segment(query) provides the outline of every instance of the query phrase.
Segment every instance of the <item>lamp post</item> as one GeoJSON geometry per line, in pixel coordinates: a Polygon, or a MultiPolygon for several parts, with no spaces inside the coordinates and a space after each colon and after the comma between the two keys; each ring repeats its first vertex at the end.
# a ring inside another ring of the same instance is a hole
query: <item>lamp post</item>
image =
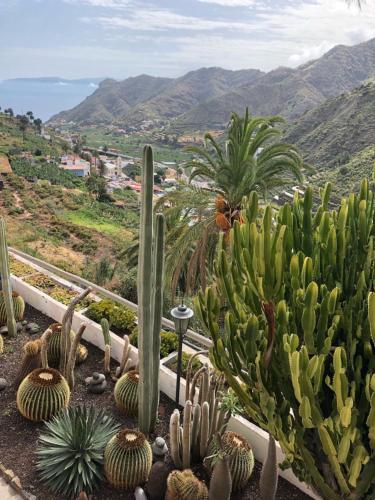
{"type": "Polygon", "coordinates": [[[177,407],[179,404],[180,387],[180,383],[182,364],[182,347],[183,339],[187,331],[190,318],[194,315],[193,311],[185,305],[182,302],[179,306],[172,309],[171,314],[174,320],[176,333],[178,334],[178,349],[177,370],[176,393],[176,397],[175,401],[177,407]]]}

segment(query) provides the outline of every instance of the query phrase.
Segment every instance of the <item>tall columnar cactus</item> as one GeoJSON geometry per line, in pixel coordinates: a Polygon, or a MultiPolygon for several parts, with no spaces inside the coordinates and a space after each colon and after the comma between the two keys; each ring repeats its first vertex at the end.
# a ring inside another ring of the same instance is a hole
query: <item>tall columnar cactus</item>
{"type": "Polygon", "coordinates": [[[2,336],[0,334],[0,354],[2,354],[4,349],[4,341],[2,336]]]}
{"type": "Polygon", "coordinates": [[[104,468],[107,479],[110,484],[117,488],[129,491],[133,491],[138,486],[146,482],[152,466],[152,451],[150,445],[142,433],[131,429],[122,429],[107,444],[104,454],[104,468]]]}
{"type": "Polygon", "coordinates": [[[152,150],[151,146],[145,146],[143,154],[142,183],[138,268],[138,314],[139,336],[138,346],[139,352],[139,372],[140,376],[139,395],[139,427],[141,431],[147,434],[153,429],[155,423],[159,401],[159,373],[160,351],[160,336],[162,315],[163,297],[164,236],[165,232],[165,222],[162,214],[157,214],[154,222],[153,199],[153,179],[154,175],[152,150]],[[154,236],[154,223],[156,228],[154,236]]]}
{"type": "Polygon", "coordinates": [[[18,388],[20,384],[29,373],[36,369],[41,367],[42,363],[41,356],[41,339],[37,339],[34,341],[29,341],[23,346],[22,351],[22,356],[20,365],[13,384],[15,388],[18,388]]]}
{"type": "Polygon", "coordinates": [[[183,471],[172,471],[168,477],[167,486],[166,500],[208,500],[208,491],[206,485],[193,474],[191,470],[188,469],[183,471]]]}
{"type": "Polygon", "coordinates": [[[111,348],[111,339],[109,329],[109,324],[107,319],[103,318],[101,321],[101,325],[105,346],[104,367],[104,373],[106,374],[110,374],[110,370],[111,348]]]}
{"type": "Polygon", "coordinates": [[[16,321],[15,319],[10,278],[9,263],[5,224],[4,220],[0,217],[0,272],[2,288],[2,292],[4,300],[6,315],[6,322],[8,329],[8,337],[14,337],[17,332],[16,321]]]}
{"type": "Polygon", "coordinates": [[[121,378],[117,380],[114,390],[114,396],[117,407],[127,416],[137,416],[138,412],[138,403],[139,381],[139,375],[138,371],[133,370],[126,373],[121,378]]]}
{"type": "Polygon", "coordinates": [[[18,389],[17,394],[17,406],[20,413],[27,419],[37,422],[47,420],[58,413],[62,409],[67,407],[70,399],[70,390],[67,382],[57,370],[40,368],[33,371],[23,380],[18,389]]]}
{"type": "Polygon", "coordinates": [[[286,204],[277,212],[270,207],[258,211],[256,195],[252,194],[242,213],[242,221],[235,223],[227,246],[220,249],[215,271],[214,286],[199,294],[196,304],[202,323],[213,339],[212,359],[217,369],[223,372],[251,419],[268,432],[279,442],[286,456],[284,467],[291,467],[299,478],[313,485],[322,497],[332,500],[343,498],[373,498],[375,494],[374,472],[375,468],[375,375],[374,350],[375,338],[374,257],[375,216],[374,195],[364,180],[360,192],[342,199],[338,210],[329,210],[330,184],[321,191],[321,203],[315,210],[313,193],[309,187],[302,200],[297,193],[292,204],[286,204]],[[222,299],[228,304],[224,327],[219,328],[222,299]]]}

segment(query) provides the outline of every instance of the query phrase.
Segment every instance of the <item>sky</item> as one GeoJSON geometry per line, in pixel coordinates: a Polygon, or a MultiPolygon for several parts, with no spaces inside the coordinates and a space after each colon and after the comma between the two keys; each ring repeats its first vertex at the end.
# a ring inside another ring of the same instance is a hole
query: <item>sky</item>
{"type": "Polygon", "coordinates": [[[356,6],[348,7],[345,0],[48,0],[0,0],[0,79],[23,77],[57,76],[65,78],[106,77],[121,79],[143,73],[159,76],[175,77],[200,67],[220,66],[229,69],[255,68],[267,71],[279,66],[296,66],[321,55],[337,44],[352,45],[375,37],[375,0],[368,0],[360,12],[356,6]]]}

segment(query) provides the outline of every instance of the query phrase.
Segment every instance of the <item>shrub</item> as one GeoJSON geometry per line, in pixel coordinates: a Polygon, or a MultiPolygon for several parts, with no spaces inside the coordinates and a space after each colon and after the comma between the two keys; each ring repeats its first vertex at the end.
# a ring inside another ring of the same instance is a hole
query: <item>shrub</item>
{"type": "Polygon", "coordinates": [[[104,450],[107,443],[120,427],[112,418],[105,415],[103,410],[97,410],[94,406],[86,407],[80,406],[63,410],[49,422],[45,424],[46,430],[40,434],[37,454],[38,458],[37,465],[42,480],[53,493],[76,497],[83,491],[89,494],[98,487],[104,476],[103,472],[104,450]]]}
{"type": "MultiPolygon", "coordinates": [[[[181,362],[182,370],[181,372],[183,377],[186,378],[187,372],[188,364],[192,355],[185,353],[187,352],[182,352],[182,360],[181,362]]],[[[193,375],[203,366],[202,362],[198,359],[198,357],[193,358],[191,374],[193,375]]],[[[169,365],[172,370],[176,372],[177,370],[177,360],[175,360],[169,365]]]]}
{"type": "MultiPolygon", "coordinates": [[[[160,353],[160,357],[161,359],[168,356],[168,355],[177,350],[178,346],[178,336],[176,333],[162,330],[160,333],[161,338],[160,353]]],[[[133,332],[130,337],[131,344],[136,347],[138,347],[138,328],[135,328],[133,332]]]]}
{"type": "Polygon", "coordinates": [[[137,269],[133,268],[125,273],[122,278],[120,284],[118,288],[118,293],[124,298],[136,304],[138,300],[137,293],[137,269]]]}
{"type": "Polygon", "coordinates": [[[120,334],[130,334],[134,329],[136,325],[136,314],[125,306],[120,305],[110,300],[107,299],[91,304],[86,311],[86,316],[99,324],[103,318],[107,319],[111,327],[115,328],[120,334]]]}

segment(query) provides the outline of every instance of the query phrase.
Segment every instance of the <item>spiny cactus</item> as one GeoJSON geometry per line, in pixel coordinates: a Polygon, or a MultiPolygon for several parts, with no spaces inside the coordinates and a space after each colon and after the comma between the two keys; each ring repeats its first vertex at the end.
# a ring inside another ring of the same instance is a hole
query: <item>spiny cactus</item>
{"type": "Polygon", "coordinates": [[[225,456],[230,458],[230,470],[232,481],[232,489],[235,491],[244,488],[248,482],[254,467],[254,456],[250,446],[246,440],[237,433],[226,431],[221,437],[221,446],[216,439],[212,439],[209,445],[207,453],[210,458],[206,459],[205,464],[210,472],[212,472],[215,464],[215,458],[220,452],[225,456]]]}
{"type": "MultiPolygon", "coordinates": [[[[209,500],[229,500],[231,495],[232,489],[232,481],[230,467],[230,457],[225,455],[219,455],[219,456],[213,468],[213,472],[211,478],[209,488],[209,500]]],[[[272,500],[271,496],[268,500],[272,500]]]]}
{"type": "Polygon", "coordinates": [[[8,330],[8,337],[15,337],[17,332],[16,322],[14,312],[12,296],[12,290],[10,278],[9,262],[5,224],[4,220],[0,217],[0,273],[2,288],[0,295],[3,301],[2,312],[0,316],[0,326],[6,323],[8,330]],[[2,321],[5,317],[5,321],[3,324],[2,321]]]}
{"type": "MultiPolygon", "coordinates": [[[[62,325],[59,323],[52,323],[49,328],[52,330],[52,335],[49,341],[48,354],[48,361],[50,365],[54,367],[58,366],[60,361],[61,347],[61,337],[62,325]]],[[[77,350],[77,358],[76,360],[77,364],[84,362],[88,355],[87,348],[80,343],[77,350]]],[[[70,342],[73,342],[76,333],[72,330],[70,332],[70,342]]]]}
{"type": "Polygon", "coordinates": [[[104,374],[110,374],[110,370],[111,348],[111,339],[109,329],[109,324],[107,319],[103,318],[101,321],[101,325],[105,346],[104,367],[104,374]]]}
{"type": "Polygon", "coordinates": [[[138,314],[139,336],[138,346],[140,383],[139,388],[139,428],[147,434],[152,430],[155,424],[159,402],[159,374],[160,352],[160,337],[163,302],[163,280],[165,220],[163,214],[157,214],[155,222],[156,230],[154,235],[153,190],[153,182],[154,174],[152,148],[146,145],[143,154],[141,204],[138,268],[138,314]]]}
{"type": "Polygon", "coordinates": [[[4,341],[2,336],[0,334],[0,354],[2,354],[4,349],[4,341]]]}
{"type": "Polygon", "coordinates": [[[124,342],[121,361],[120,364],[121,365],[116,368],[115,378],[119,379],[120,377],[129,371],[137,368],[130,357],[130,339],[128,335],[124,335],[123,338],[124,342]]]}
{"type": "Polygon", "coordinates": [[[176,470],[171,472],[168,477],[167,484],[167,491],[165,499],[168,500],[208,500],[208,491],[206,485],[195,476],[191,470],[187,469],[183,471],[176,470]]]}
{"type": "Polygon", "coordinates": [[[150,472],[152,464],[152,452],[151,447],[143,433],[130,429],[122,429],[107,444],[104,454],[104,467],[106,476],[109,483],[116,488],[129,491],[133,491],[135,487],[146,482],[150,472]]]}
{"type": "Polygon", "coordinates": [[[42,362],[41,357],[41,339],[37,339],[34,341],[29,341],[23,346],[22,350],[22,354],[21,363],[14,381],[14,387],[18,388],[20,384],[25,377],[34,370],[41,367],[42,362]]]}
{"type": "Polygon", "coordinates": [[[128,372],[119,379],[116,383],[114,390],[114,396],[116,404],[123,413],[128,416],[136,416],[138,413],[138,401],[139,379],[139,373],[135,370],[128,372]]]}
{"type": "Polygon", "coordinates": [[[222,242],[215,268],[214,285],[198,295],[196,310],[206,331],[213,339],[212,360],[217,369],[224,373],[229,384],[238,396],[250,419],[272,435],[279,443],[286,456],[283,467],[291,467],[300,480],[310,483],[323,498],[338,500],[344,497],[371,498],[375,495],[373,450],[375,446],[375,369],[374,360],[375,300],[373,295],[375,248],[375,195],[364,180],[359,193],[342,199],[337,211],[329,208],[330,184],[321,191],[321,205],[314,209],[312,189],[308,188],[303,199],[296,193],[292,204],[286,204],[277,212],[270,206],[259,210],[256,193],[244,205],[241,223],[235,223],[228,242],[222,242]],[[224,326],[220,328],[222,300],[228,305],[224,326]]]}
{"type": "Polygon", "coordinates": [[[37,422],[48,419],[55,415],[62,409],[68,406],[70,398],[70,391],[67,382],[57,370],[40,368],[33,371],[21,382],[17,392],[17,403],[18,409],[23,416],[28,419],[37,422]]]}
{"type": "MultiPolygon", "coordinates": [[[[12,292],[13,313],[16,323],[22,320],[24,315],[25,307],[25,303],[23,298],[16,292],[12,292]]],[[[4,292],[0,290],[0,326],[6,325],[7,323],[6,301],[5,300],[4,292]]]]}

